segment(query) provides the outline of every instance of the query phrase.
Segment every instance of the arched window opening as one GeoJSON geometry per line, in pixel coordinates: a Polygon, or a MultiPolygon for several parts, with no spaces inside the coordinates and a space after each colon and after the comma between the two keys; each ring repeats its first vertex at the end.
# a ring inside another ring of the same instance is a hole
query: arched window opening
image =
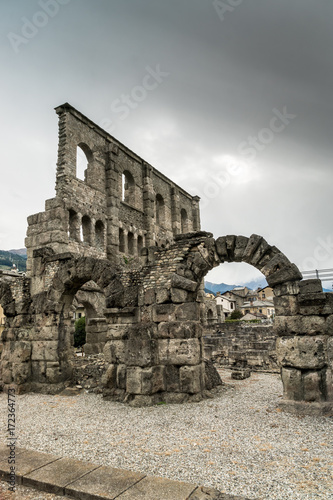
{"type": "Polygon", "coordinates": [[[128,252],[130,255],[134,255],[134,236],[132,232],[128,232],[128,252]]]}
{"type": "Polygon", "coordinates": [[[76,177],[82,181],[86,181],[87,173],[87,169],[92,159],[92,154],[88,146],[82,143],[81,143],[77,146],[76,157],[76,177]]]}
{"type": "Polygon", "coordinates": [[[215,298],[216,306],[221,306],[225,318],[240,319],[262,321],[272,320],[274,316],[273,289],[271,299],[261,299],[261,293],[263,289],[270,290],[263,274],[251,265],[244,262],[234,262],[230,263],[224,263],[210,271],[205,278],[205,289],[207,293],[215,293],[215,298]]]}
{"type": "Polygon", "coordinates": [[[181,233],[187,233],[188,231],[188,220],[187,213],[185,209],[181,209],[181,233]]]}
{"type": "Polygon", "coordinates": [[[125,251],[125,239],[124,232],[122,228],[120,228],[119,231],[119,252],[124,253],[125,251]]]}
{"type": "Polygon", "coordinates": [[[141,253],[141,252],[143,248],[143,238],[140,234],[137,239],[137,244],[138,254],[140,257],[141,253]]]}
{"type": "Polygon", "coordinates": [[[214,313],[212,309],[208,309],[207,314],[207,323],[213,323],[214,321],[214,313]]]}
{"type": "Polygon", "coordinates": [[[103,250],[104,248],[104,225],[102,221],[98,220],[95,225],[95,244],[97,248],[103,250]]]}
{"type": "Polygon", "coordinates": [[[71,210],[73,209],[69,210],[69,224],[68,235],[72,240],[80,242],[80,222],[78,214],[73,210],[71,210]]]}
{"type": "Polygon", "coordinates": [[[91,219],[87,216],[83,216],[82,219],[82,238],[83,242],[88,243],[86,244],[91,244],[91,219]]]}
{"type": "Polygon", "coordinates": [[[129,204],[134,206],[135,204],[135,186],[134,179],[132,175],[129,171],[124,171],[122,175],[122,201],[129,204]]]}
{"type": "Polygon", "coordinates": [[[156,197],[156,223],[159,225],[163,225],[165,221],[165,206],[163,197],[159,194],[157,194],[156,197]]]}

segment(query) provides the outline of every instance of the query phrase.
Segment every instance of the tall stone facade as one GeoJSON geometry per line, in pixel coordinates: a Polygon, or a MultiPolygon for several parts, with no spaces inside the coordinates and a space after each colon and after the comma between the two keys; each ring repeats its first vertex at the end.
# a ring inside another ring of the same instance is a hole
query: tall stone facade
{"type": "Polygon", "coordinates": [[[45,211],[29,217],[26,244],[28,254],[27,271],[32,275],[33,251],[43,246],[51,247],[56,253],[71,252],[115,262],[122,255],[133,257],[140,256],[143,249],[152,246],[166,246],[172,242],[175,234],[200,230],[199,199],[189,194],[67,103],[56,108],[59,119],[59,139],[56,184],[56,197],[45,202],[45,211]],[[84,181],[78,178],[77,149],[85,155],[87,167],[84,173],[84,181]]]}
{"type": "Polygon", "coordinates": [[[302,281],[301,273],[276,247],[272,247],[260,236],[224,236],[215,240],[211,234],[199,231],[198,201],[152,168],[68,105],[57,108],[60,119],[60,134],[56,197],[46,202],[46,212],[30,217],[27,237],[28,259],[27,277],[11,277],[0,275],[0,301],[6,316],[5,330],[2,335],[1,382],[5,390],[14,385],[18,391],[58,392],[73,381],[73,317],[72,304],[75,296],[89,304],[87,350],[93,353],[103,349],[108,368],[101,382],[105,397],[135,405],[150,405],[161,401],[170,402],[198,401],[209,395],[214,385],[204,360],[202,320],[206,317],[202,281],[209,270],[224,262],[247,262],[260,270],[274,290],[276,314],[277,351],[284,385],[284,406],[292,411],[325,413],[332,410],[333,330],[333,295],[323,293],[319,281],[313,280],[302,281]],[[77,144],[86,152],[88,163],[85,181],[76,180],[74,156],[77,144]],[[131,205],[125,194],[131,192],[131,205]]]}

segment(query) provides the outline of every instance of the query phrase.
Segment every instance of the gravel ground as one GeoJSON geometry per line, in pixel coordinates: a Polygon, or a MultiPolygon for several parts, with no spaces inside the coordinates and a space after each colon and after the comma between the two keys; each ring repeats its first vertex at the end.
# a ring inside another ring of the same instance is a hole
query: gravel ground
{"type": "MultiPolygon", "coordinates": [[[[222,370],[221,374],[225,385],[216,398],[197,403],[178,405],[159,405],[147,408],[132,408],[120,403],[106,401],[99,395],[85,393],[72,397],[29,394],[16,396],[16,425],[17,446],[150,474],[214,487],[226,493],[264,500],[296,500],[333,499],[333,417],[299,417],[280,411],[277,406],[282,393],[280,377],[275,374],[252,374],[251,378],[243,381],[231,380],[229,371],[222,370]]],[[[1,435],[1,442],[6,443],[6,412],[7,395],[0,394],[1,435]]]]}

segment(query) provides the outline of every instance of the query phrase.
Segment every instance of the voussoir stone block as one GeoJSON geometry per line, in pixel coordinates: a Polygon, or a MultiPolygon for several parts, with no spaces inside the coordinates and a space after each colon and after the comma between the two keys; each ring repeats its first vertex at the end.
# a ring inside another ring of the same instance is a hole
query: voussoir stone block
{"type": "Polygon", "coordinates": [[[290,262],[284,254],[280,253],[279,253],[275,255],[261,268],[261,271],[264,275],[266,278],[272,274],[277,273],[275,272],[280,271],[286,267],[289,267],[291,263],[290,262]]]}
{"type": "Polygon", "coordinates": [[[278,284],[293,281],[297,281],[302,279],[302,275],[296,265],[292,263],[292,264],[281,269],[267,276],[267,281],[270,287],[274,287],[278,284]]]}
{"type": "Polygon", "coordinates": [[[228,259],[228,255],[226,242],[226,238],[225,236],[223,237],[219,237],[215,242],[215,246],[217,254],[222,262],[223,262],[228,259]]]}
{"type": "Polygon", "coordinates": [[[302,336],[300,337],[283,337],[277,339],[276,350],[278,360],[280,365],[306,370],[320,369],[327,365],[327,340],[325,336],[307,337],[302,336]]]}
{"type": "Polygon", "coordinates": [[[167,364],[182,365],[196,365],[200,362],[201,348],[199,339],[189,339],[185,340],[179,339],[160,339],[158,342],[158,351],[159,363],[167,365],[167,364]]]}
{"type": "Polygon", "coordinates": [[[249,238],[242,236],[237,236],[235,241],[234,254],[234,261],[237,262],[241,262],[243,259],[243,255],[249,241],[249,238]]]}

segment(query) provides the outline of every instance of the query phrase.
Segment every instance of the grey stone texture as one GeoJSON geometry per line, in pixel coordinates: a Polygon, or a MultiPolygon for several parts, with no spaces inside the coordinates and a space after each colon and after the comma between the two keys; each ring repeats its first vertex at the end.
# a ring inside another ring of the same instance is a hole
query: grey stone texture
{"type": "Polygon", "coordinates": [[[332,295],[324,293],[316,280],[302,281],[301,272],[275,247],[270,245],[260,236],[223,236],[215,240],[211,234],[200,230],[199,199],[190,195],[69,105],[56,108],[59,119],[59,144],[55,198],[45,201],[45,211],[29,217],[26,243],[28,256],[26,277],[0,272],[0,301],[7,319],[1,340],[0,378],[3,389],[15,386],[18,393],[29,391],[57,393],[73,383],[73,300],[82,301],[87,312],[87,354],[95,354],[103,350],[105,357],[105,372],[101,379],[101,388],[105,397],[135,405],[155,404],[162,401],[169,402],[197,401],[210,396],[208,379],[204,361],[203,330],[203,299],[202,282],[208,271],[223,262],[246,262],[261,270],[274,290],[277,313],[274,332],[279,338],[277,353],[282,372],[285,399],[290,402],[323,404],[327,408],[332,402],[332,364],[333,304],[332,295]],[[76,177],[76,152],[78,146],[88,158],[84,181],[76,177]]]}

